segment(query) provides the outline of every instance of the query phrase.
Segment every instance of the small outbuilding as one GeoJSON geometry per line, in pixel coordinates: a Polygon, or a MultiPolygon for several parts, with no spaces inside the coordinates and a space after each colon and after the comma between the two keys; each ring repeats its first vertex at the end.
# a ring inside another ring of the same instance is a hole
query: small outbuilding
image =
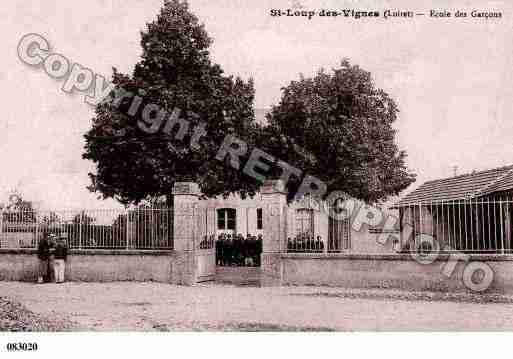
{"type": "Polygon", "coordinates": [[[429,181],[407,195],[393,207],[399,210],[402,249],[418,251],[419,239],[430,236],[439,248],[446,251],[456,251],[472,253],[506,253],[511,251],[513,247],[512,241],[513,165],[447,178],[429,181]]]}

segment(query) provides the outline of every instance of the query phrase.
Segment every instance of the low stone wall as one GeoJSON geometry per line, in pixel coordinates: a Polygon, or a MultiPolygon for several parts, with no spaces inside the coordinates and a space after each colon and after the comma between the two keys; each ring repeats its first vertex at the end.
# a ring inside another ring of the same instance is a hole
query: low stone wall
{"type": "Polygon", "coordinates": [[[200,282],[211,281],[215,279],[216,265],[215,249],[214,248],[210,249],[201,249],[195,251],[195,268],[197,268],[195,282],[200,282]]]}
{"type": "Polygon", "coordinates": [[[384,244],[377,242],[381,235],[385,238],[387,238],[393,233],[383,234],[378,233],[380,232],[370,230],[368,225],[363,225],[360,231],[351,230],[350,236],[351,246],[349,252],[359,254],[359,253],[372,254],[395,254],[393,246],[393,239],[388,239],[384,244]]]}
{"type": "MultiPolygon", "coordinates": [[[[191,284],[195,281],[194,276],[194,258],[193,253],[169,251],[119,250],[71,250],[68,258],[66,268],[66,279],[72,281],[102,282],[119,281],[152,281],[179,284],[191,284]]],[[[7,250],[3,248],[0,252],[0,280],[23,281],[35,281],[37,277],[38,262],[35,250],[23,249],[7,250]]]]}
{"type": "Polygon", "coordinates": [[[280,253],[273,253],[265,252],[261,254],[261,270],[265,275],[279,280],[282,276],[283,267],[282,254],[280,253]]]}
{"type": "MultiPolygon", "coordinates": [[[[388,255],[376,254],[371,255],[355,254],[283,254],[281,259],[282,265],[282,274],[281,283],[287,285],[316,285],[337,286],[351,288],[388,288],[408,290],[453,291],[468,291],[463,282],[464,261],[459,261],[450,277],[444,275],[443,270],[449,259],[449,255],[441,255],[433,264],[419,264],[406,254],[392,254],[388,255]]],[[[486,292],[492,293],[513,294],[513,256],[495,255],[475,255],[470,257],[470,261],[481,261],[487,263],[492,269],[494,273],[494,280],[486,292]]]]}

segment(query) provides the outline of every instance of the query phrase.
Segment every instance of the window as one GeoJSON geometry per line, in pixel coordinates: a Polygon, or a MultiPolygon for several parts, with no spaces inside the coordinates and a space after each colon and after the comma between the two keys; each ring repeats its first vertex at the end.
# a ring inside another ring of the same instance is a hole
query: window
{"type": "Polygon", "coordinates": [[[309,236],[313,238],[314,232],[314,214],[313,209],[298,209],[296,212],[296,231],[298,235],[305,235],[309,236]]]}
{"type": "Polygon", "coordinates": [[[341,250],[345,250],[350,249],[350,240],[349,219],[340,219],[329,217],[329,224],[328,233],[329,237],[328,244],[328,252],[340,252],[341,250]]]}
{"type": "Polygon", "coordinates": [[[258,230],[262,230],[263,228],[263,212],[262,208],[257,208],[257,228],[258,230]]]}
{"type": "Polygon", "coordinates": [[[328,230],[328,252],[340,252],[344,250],[350,249],[351,245],[350,240],[350,214],[349,214],[346,200],[338,199],[333,203],[331,203],[329,207],[328,230]]]}
{"type": "Polygon", "coordinates": [[[221,209],[217,209],[217,215],[218,229],[221,230],[235,230],[236,226],[236,210],[231,208],[225,208],[221,209]]]}

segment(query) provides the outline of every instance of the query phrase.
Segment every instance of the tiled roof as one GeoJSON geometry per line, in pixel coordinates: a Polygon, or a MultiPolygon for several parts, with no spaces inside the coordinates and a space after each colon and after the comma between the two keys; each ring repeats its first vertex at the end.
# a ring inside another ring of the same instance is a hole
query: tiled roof
{"type": "Polygon", "coordinates": [[[484,195],[492,193],[505,191],[510,190],[513,188],[513,171],[509,171],[509,172],[490,185],[490,186],[484,189],[479,195],[484,195]]]}
{"type": "Polygon", "coordinates": [[[399,201],[394,207],[397,207],[414,204],[421,202],[432,202],[469,199],[496,192],[513,189],[513,165],[509,165],[504,167],[477,172],[438,180],[428,181],[399,201]]]}

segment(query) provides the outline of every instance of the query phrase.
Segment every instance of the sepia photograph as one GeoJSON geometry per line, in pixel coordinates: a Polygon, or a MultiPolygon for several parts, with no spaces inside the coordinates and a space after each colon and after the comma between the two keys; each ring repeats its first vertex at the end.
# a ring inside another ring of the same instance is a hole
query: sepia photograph
{"type": "Polygon", "coordinates": [[[5,106],[0,124],[0,351],[10,357],[24,351],[50,358],[70,351],[99,350],[101,340],[113,350],[120,342],[129,357],[137,343],[159,349],[181,343],[206,355],[251,355],[280,345],[279,355],[295,356],[332,355],[348,342],[380,355],[386,350],[364,344],[374,340],[409,344],[406,355],[413,355],[429,342],[467,332],[467,343],[494,340],[506,347],[509,338],[500,335],[513,330],[513,147],[508,143],[513,133],[513,3],[496,0],[259,0],[105,0],[67,1],[7,0],[0,9],[0,35],[4,48],[0,61],[1,99],[5,106]]]}

